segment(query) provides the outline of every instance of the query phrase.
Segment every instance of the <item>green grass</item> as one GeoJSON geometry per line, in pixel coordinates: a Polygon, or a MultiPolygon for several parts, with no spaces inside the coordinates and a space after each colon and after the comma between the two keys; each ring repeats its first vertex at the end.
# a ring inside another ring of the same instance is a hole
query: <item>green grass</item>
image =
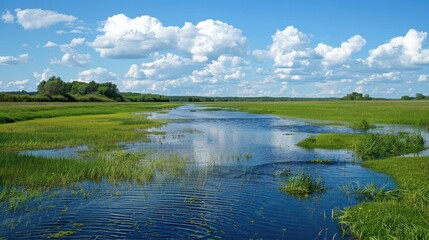
{"type": "Polygon", "coordinates": [[[301,170],[294,174],[290,176],[286,179],[286,183],[281,186],[280,189],[283,192],[291,195],[296,197],[303,198],[310,196],[310,194],[317,192],[321,192],[325,191],[324,182],[320,177],[315,179],[312,175],[301,170]]]}
{"type": "Polygon", "coordinates": [[[353,129],[368,130],[372,128],[376,128],[376,126],[375,125],[370,123],[364,119],[361,119],[363,120],[353,122],[348,126],[353,129]]]}
{"type": "Polygon", "coordinates": [[[56,103],[16,103],[2,102],[0,105],[0,123],[9,123],[30,120],[40,118],[51,118],[67,116],[74,116],[91,115],[106,114],[132,112],[142,112],[157,111],[161,109],[170,108],[178,106],[180,105],[176,103],[56,103]]]}
{"type": "Polygon", "coordinates": [[[297,143],[297,146],[308,148],[315,148],[336,149],[355,149],[356,145],[360,142],[361,135],[355,134],[331,133],[326,134],[319,134],[315,136],[311,136],[297,143]]]}
{"type": "Polygon", "coordinates": [[[145,129],[152,127],[160,126],[163,122],[152,120],[148,120],[145,115],[138,115],[130,113],[117,113],[115,114],[87,115],[78,116],[60,117],[45,119],[38,119],[7,124],[0,124],[0,152],[14,152],[22,150],[36,149],[57,148],[67,146],[85,145],[110,146],[118,142],[145,140],[145,129]]]}
{"type": "Polygon", "coordinates": [[[414,133],[412,134],[390,134],[363,134],[359,142],[356,147],[356,154],[364,160],[373,159],[379,159],[388,157],[397,156],[410,153],[417,153],[424,150],[425,141],[421,134],[414,133]]]}
{"type": "Polygon", "coordinates": [[[26,156],[19,155],[15,153],[6,153],[0,155],[0,203],[4,203],[7,210],[15,210],[19,208],[27,202],[39,196],[46,190],[56,187],[62,187],[66,188],[71,184],[83,181],[89,181],[98,182],[104,179],[110,182],[114,183],[126,181],[131,182],[136,182],[140,184],[146,183],[152,180],[158,175],[172,177],[176,177],[185,172],[188,159],[180,155],[174,154],[152,156],[146,156],[145,153],[129,153],[106,151],[96,151],[91,154],[89,152],[87,156],[91,155],[90,159],[85,158],[77,159],[68,159],[26,156]]]}
{"type": "Polygon", "coordinates": [[[166,109],[178,105],[161,103],[154,104],[114,103],[84,104],[66,103],[40,103],[36,104],[24,103],[1,103],[0,114],[7,115],[16,122],[4,124],[0,124],[0,201],[7,202],[8,208],[13,209],[20,203],[31,199],[38,194],[33,193],[55,187],[66,187],[70,184],[88,180],[95,181],[106,179],[111,182],[130,181],[142,183],[149,181],[159,174],[175,176],[183,172],[187,162],[182,157],[165,155],[156,158],[146,156],[142,153],[127,154],[116,151],[115,143],[146,140],[146,129],[164,124],[164,122],[147,119],[147,115],[142,113],[166,109]],[[84,145],[88,146],[89,150],[80,155],[79,159],[69,159],[38,157],[21,155],[17,153],[23,150],[57,148],[84,145]]]}
{"type": "Polygon", "coordinates": [[[298,146],[311,149],[312,148],[337,149],[350,149],[355,151],[358,157],[362,158],[363,160],[374,159],[378,159],[412,153],[417,153],[425,149],[425,142],[421,134],[414,133],[382,134],[352,134],[330,133],[328,134],[320,134],[315,136],[311,136],[300,141],[297,145],[298,146]]]}
{"type": "Polygon", "coordinates": [[[374,182],[368,183],[363,186],[361,186],[360,182],[357,181],[353,183],[348,183],[340,187],[347,195],[354,195],[358,200],[363,201],[375,201],[396,200],[400,198],[400,191],[396,190],[397,189],[391,190],[384,190],[385,187],[378,187],[374,182]]]}
{"type": "Polygon", "coordinates": [[[339,122],[354,122],[358,119],[364,119],[371,123],[402,124],[429,127],[429,101],[307,101],[304,102],[242,102],[210,103],[205,105],[211,106],[231,108],[246,112],[254,113],[269,114],[286,117],[293,117],[311,119],[327,120],[339,122]]]}
{"type": "Polygon", "coordinates": [[[376,171],[388,174],[394,178],[398,185],[399,197],[393,198],[376,198],[371,202],[365,202],[356,206],[350,207],[344,210],[339,218],[341,224],[346,231],[358,239],[429,239],[429,157],[398,157],[381,160],[373,160],[363,162],[364,167],[370,168],[376,171]]]}

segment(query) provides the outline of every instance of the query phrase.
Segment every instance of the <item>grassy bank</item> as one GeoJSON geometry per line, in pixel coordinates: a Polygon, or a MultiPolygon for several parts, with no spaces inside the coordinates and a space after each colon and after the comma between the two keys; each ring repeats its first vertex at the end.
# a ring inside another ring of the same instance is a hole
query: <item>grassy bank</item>
{"type": "Polygon", "coordinates": [[[0,102],[0,123],[8,123],[28,120],[40,118],[52,118],[66,116],[74,116],[91,115],[106,114],[130,112],[141,112],[156,111],[165,108],[177,107],[180,104],[174,103],[59,103],[55,102],[51,103],[32,103],[0,102]]]}
{"type": "Polygon", "coordinates": [[[178,106],[178,104],[159,103],[155,104],[113,103],[91,103],[87,104],[63,103],[36,104],[26,103],[8,103],[0,105],[0,113],[16,121],[12,123],[0,124],[0,200],[12,203],[31,198],[35,194],[27,194],[52,187],[64,187],[69,184],[87,180],[92,181],[99,181],[103,178],[113,182],[120,181],[128,181],[145,182],[151,180],[157,172],[173,175],[177,174],[185,168],[185,161],[179,156],[163,156],[156,159],[147,158],[143,153],[126,154],[115,151],[115,143],[122,142],[141,141],[146,139],[146,130],[151,127],[160,126],[163,122],[155,120],[148,120],[145,113],[178,106]],[[90,148],[76,160],[19,155],[18,152],[23,150],[56,148],[85,145],[90,148]]]}
{"type": "Polygon", "coordinates": [[[51,104],[39,106],[38,105],[13,103],[4,108],[4,105],[0,109],[0,113],[12,112],[11,117],[27,116],[19,119],[25,119],[38,118],[30,121],[23,121],[5,124],[0,124],[0,152],[14,152],[22,150],[36,149],[55,148],[68,146],[85,145],[109,146],[117,142],[143,140],[145,139],[145,129],[152,127],[159,126],[163,122],[152,120],[148,120],[144,114],[135,114],[136,112],[142,113],[170,108],[178,105],[170,104],[139,104],[129,103],[129,105],[105,103],[101,104],[76,104],[72,103],[64,104],[51,104]],[[42,118],[46,112],[48,118],[42,118]],[[116,112],[107,114],[103,112],[116,112]]]}
{"type": "Polygon", "coordinates": [[[340,222],[348,232],[360,239],[429,239],[429,157],[398,157],[382,160],[365,161],[362,166],[384,173],[391,175],[397,183],[399,188],[399,197],[394,199],[377,199],[372,202],[365,202],[354,207],[346,208],[340,218],[340,222]]]}
{"type": "Polygon", "coordinates": [[[362,119],[366,119],[370,123],[402,124],[429,127],[429,101],[316,101],[312,102],[308,102],[243,102],[209,103],[210,106],[233,108],[243,111],[253,113],[271,114],[279,116],[336,121],[349,122],[351,123],[362,119]]]}

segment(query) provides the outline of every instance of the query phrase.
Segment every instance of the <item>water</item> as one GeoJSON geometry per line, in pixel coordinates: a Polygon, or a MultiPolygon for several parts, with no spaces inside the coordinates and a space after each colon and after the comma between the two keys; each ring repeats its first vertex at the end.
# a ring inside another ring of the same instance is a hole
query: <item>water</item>
{"type": "MultiPolygon", "coordinates": [[[[49,237],[49,234],[70,231],[66,238],[137,239],[197,239],[340,239],[341,235],[337,222],[331,219],[332,209],[358,204],[356,199],[341,192],[337,187],[347,182],[358,181],[362,184],[372,182],[392,188],[394,184],[388,176],[365,169],[354,162],[353,152],[344,150],[308,150],[295,146],[297,142],[313,134],[334,132],[353,133],[359,132],[342,126],[318,126],[299,119],[284,119],[267,115],[258,115],[228,111],[204,111],[200,108],[190,105],[177,108],[167,113],[155,113],[151,117],[157,119],[175,119],[161,128],[149,129],[154,133],[149,136],[150,142],[121,143],[120,147],[126,152],[148,151],[154,154],[177,153],[190,156],[189,171],[176,178],[159,177],[152,182],[142,185],[126,183],[116,185],[105,182],[98,183],[84,182],[68,190],[54,190],[31,202],[27,208],[17,212],[3,211],[3,223],[0,227],[0,237],[27,239],[49,237]],[[282,193],[278,188],[284,180],[278,173],[287,168],[293,172],[303,170],[324,179],[327,188],[325,192],[301,199],[282,193]],[[333,160],[331,165],[310,164],[305,161],[319,158],[333,160]],[[156,134],[161,131],[166,134],[156,134]]],[[[85,151],[86,147],[49,150],[42,150],[27,152],[34,155],[76,157],[80,151],[85,151]]],[[[398,128],[387,125],[373,131],[390,131],[398,128]]]]}

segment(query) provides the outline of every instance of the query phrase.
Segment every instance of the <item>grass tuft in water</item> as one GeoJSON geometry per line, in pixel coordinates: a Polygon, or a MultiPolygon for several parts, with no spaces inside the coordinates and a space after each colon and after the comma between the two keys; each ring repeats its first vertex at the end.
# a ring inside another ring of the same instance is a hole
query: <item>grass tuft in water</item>
{"type": "Polygon", "coordinates": [[[360,141],[361,135],[355,134],[332,133],[325,134],[319,134],[316,136],[311,136],[301,141],[295,145],[305,148],[310,149],[314,148],[335,149],[354,149],[357,143],[360,141]]]}
{"type": "Polygon", "coordinates": [[[350,128],[355,129],[364,130],[368,130],[373,128],[377,128],[376,127],[375,125],[368,122],[367,120],[363,119],[362,120],[354,122],[349,125],[350,128]]]}
{"type": "MultiPolygon", "coordinates": [[[[71,184],[86,181],[92,181],[97,182],[103,179],[113,183],[117,183],[126,181],[131,182],[136,182],[142,184],[153,180],[157,174],[165,176],[174,177],[184,174],[187,166],[188,158],[175,154],[158,155],[156,158],[150,157],[143,153],[125,153],[118,151],[111,152],[101,151],[92,153],[90,159],[68,159],[26,156],[19,155],[15,153],[6,153],[0,155],[0,200],[8,210],[15,210],[24,206],[26,202],[33,200],[45,191],[55,187],[61,187],[68,188],[71,184]]],[[[120,192],[114,194],[119,197],[120,192]]]]}
{"type": "Polygon", "coordinates": [[[397,156],[410,153],[417,153],[424,150],[425,141],[422,135],[417,133],[407,134],[390,134],[364,134],[361,139],[359,143],[356,147],[356,154],[364,160],[373,159],[379,159],[388,157],[397,156]]]}
{"type": "Polygon", "coordinates": [[[395,200],[400,198],[400,190],[384,190],[385,186],[379,187],[374,182],[368,183],[363,186],[358,181],[351,183],[347,183],[339,188],[347,195],[354,195],[360,201],[382,201],[395,200]]]}
{"type": "Polygon", "coordinates": [[[325,190],[324,181],[319,177],[315,179],[315,178],[308,173],[301,170],[295,174],[287,178],[286,183],[282,186],[280,188],[281,191],[297,197],[307,197],[311,194],[317,192],[322,192],[325,190]]]}

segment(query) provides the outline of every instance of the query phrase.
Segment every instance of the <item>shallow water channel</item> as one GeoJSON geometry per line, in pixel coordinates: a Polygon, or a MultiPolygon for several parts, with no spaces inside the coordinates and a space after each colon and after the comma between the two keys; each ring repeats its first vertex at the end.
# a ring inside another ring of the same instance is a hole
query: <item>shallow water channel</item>
{"type": "MultiPolygon", "coordinates": [[[[126,183],[120,184],[84,182],[74,188],[55,190],[54,194],[47,193],[31,202],[25,210],[13,212],[0,209],[3,214],[0,229],[0,237],[27,239],[53,237],[55,233],[63,234],[65,238],[136,239],[190,239],[194,238],[217,239],[342,239],[338,223],[331,218],[332,209],[345,207],[359,203],[353,196],[347,196],[337,187],[347,182],[358,181],[362,184],[372,182],[392,188],[395,184],[388,176],[363,168],[355,159],[353,152],[344,150],[307,150],[294,145],[299,141],[313,134],[336,132],[352,133],[357,131],[341,126],[331,126],[316,124],[299,119],[285,119],[268,115],[259,115],[230,111],[207,111],[200,107],[188,105],[163,113],[153,113],[150,118],[161,119],[171,119],[169,123],[157,129],[149,129],[155,134],[149,134],[149,142],[125,143],[119,144],[125,152],[148,151],[154,154],[177,153],[188,156],[190,160],[187,173],[174,178],[158,177],[152,182],[141,185],[126,183]],[[297,198],[281,192],[278,187],[285,181],[278,173],[288,168],[293,172],[306,171],[323,179],[327,187],[325,192],[304,198],[297,198]],[[311,164],[306,161],[316,159],[331,159],[333,164],[311,164]]],[[[75,157],[78,152],[87,150],[85,146],[77,148],[68,148],[52,150],[41,150],[26,152],[33,155],[75,157]]]]}

